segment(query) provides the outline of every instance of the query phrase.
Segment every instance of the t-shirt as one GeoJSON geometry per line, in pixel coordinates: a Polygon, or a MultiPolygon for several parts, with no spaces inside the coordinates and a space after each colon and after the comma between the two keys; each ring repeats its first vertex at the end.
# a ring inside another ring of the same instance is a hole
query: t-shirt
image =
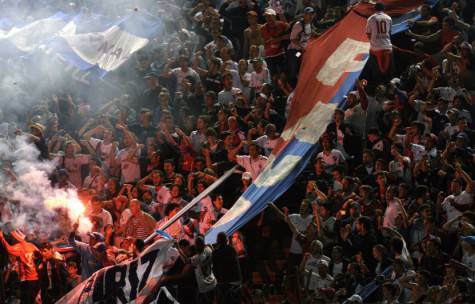
{"type": "Polygon", "coordinates": [[[274,148],[277,144],[279,140],[279,138],[271,139],[266,135],[262,135],[264,136],[261,136],[255,140],[254,141],[257,145],[263,149],[264,149],[264,154],[267,156],[269,156],[274,148]]]}
{"type": "Polygon", "coordinates": [[[40,251],[34,245],[30,243],[25,242],[23,243],[18,243],[12,246],[8,249],[8,253],[13,256],[17,257],[19,260],[19,266],[18,273],[20,281],[33,281],[38,280],[38,274],[35,267],[34,260],[34,255],[35,251],[40,251]]]}
{"type": "Polygon", "coordinates": [[[304,24],[304,22],[303,21],[299,21],[294,24],[291,31],[290,38],[291,42],[289,46],[289,49],[297,50],[301,50],[306,48],[308,40],[310,39],[312,32],[312,28],[311,24],[304,24]],[[296,42],[295,44],[294,40],[298,40],[297,44],[296,42]]]}
{"type": "Polygon", "coordinates": [[[187,72],[183,72],[181,68],[176,68],[171,70],[171,73],[175,76],[176,80],[176,90],[178,91],[182,91],[182,82],[187,76],[191,76],[195,80],[195,84],[196,84],[200,83],[200,79],[199,75],[196,71],[189,67],[187,72]]]}
{"type": "Polygon", "coordinates": [[[386,14],[382,12],[377,12],[368,18],[366,28],[366,33],[371,35],[370,42],[370,46],[371,50],[392,50],[392,45],[390,35],[391,35],[392,21],[391,17],[386,14]]]}
{"type": "Polygon", "coordinates": [[[263,68],[261,72],[259,72],[253,71],[251,74],[251,78],[249,86],[254,89],[257,91],[255,92],[260,92],[264,83],[271,83],[271,79],[269,71],[267,68],[263,68]]]}
{"type": "Polygon", "coordinates": [[[304,267],[306,271],[311,271],[315,273],[319,272],[318,271],[318,265],[320,261],[325,261],[329,263],[330,263],[330,258],[324,255],[319,256],[321,257],[316,258],[315,256],[311,255],[306,261],[305,265],[304,267]]]}
{"type": "Polygon", "coordinates": [[[236,156],[236,162],[241,166],[247,171],[251,173],[252,179],[253,180],[255,181],[258,176],[264,169],[267,163],[267,157],[260,155],[256,158],[254,159],[252,158],[248,155],[240,155],[236,156]]]}
{"type": "Polygon", "coordinates": [[[333,277],[327,274],[328,275],[324,278],[320,277],[321,276],[317,273],[312,273],[310,280],[308,289],[316,292],[318,296],[318,289],[323,288],[328,288],[332,286],[333,281],[333,277]]]}
{"type": "Polygon", "coordinates": [[[394,200],[393,200],[389,202],[384,214],[383,227],[387,227],[394,228],[396,227],[396,218],[401,211],[402,211],[400,205],[394,200]]]}
{"type": "Polygon", "coordinates": [[[323,161],[325,165],[329,166],[333,166],[338,165],[343,162],[345,161],[345,157],[343,156],[342,152],[336,149],[332,149],[328,154],[322,151],[323,152],[318,153],[317,158],[322,158],[323,161]]]}
{"type": "Polygon", "coordinates": [[[447,216],[447,220],[449,221],[462,214],[463,213],[451,204],[452,199],[456,204],[461,205],[468,205],[473,203],[473,196],[470,192],[463,191],[458,195],[457,196],[451,195],[447,196],[444,200],[441,205],[444,211],[446,212],[447,216]]]}
{"type": "Polygon", "coordinates": [[[131,148],[126,148],[119,151],[116,158],[119,163],[120,163],[121,167],[121,172],[122,178],[124,183],[130,183],[138,181],[140,178],[140,166],[138,161],[140,154],[140,149],[136,149],[135,147],[129,147],[131,148]],[[136,150],[135,154],[130,159],[129,156],[136,150]]]}
{"type": "Polygon", "coordinates": [[[271,38],[277,38],[283,35],[288,27],[288,23],[280,21],[275,21],[275,25],[271,28],[268,23],[264,24],[261,28],[261,32],[264,42],[264,49],[265,57],[268,58],[275,57],[283,54],[284,50],[282,42],[271,38]]]}
{"type": "MultiPolygon", "coordinates": [[[[305,233],[308,227],[312,221],[313,216],[311,215],[306,216],[308,217],[303,218],[298,214],[291,214],[290,216],[289,214],[289,219],[300,233],[305,233]]],[[[302,254],[303,251],[301,246],[296,239],[296,238],[295,234],[294,236],[293,234],[291,243],[290,252],[294,254],[302,254]]]]}
{"type": "MultiPolygon", "coordinates": [[[[98,153],[99,152],[101,160],[103,164],[103,169],[108,169],[110,166],[110,154],[114,143],[104,144],[103,140],[94,138],[90,138],[89,142],[94,150],[95,149],[97,151],[99,143],[100,144],[98,153]]],[[[118,150],[114,151],[114,154],[118,152],[116,151],[118,150]]]]}
{"type": "Polygon", "coordinates": [[[134,216],[130,217],[127,223],[126,227],[126,231],[125,236],[130,237],[144,240],[146,238],[153,232],[156,224],[155,220],[148,214],[142,211],[139,216],[134,216]]]}
{"type": "Polygon", "coordinates": [[[212,266],[212,249],[208,246],[204,248],[202,253],[194,255],[190,260],[191,264],[194,268],[195,276],[198,286],[199,293],[205,293],[212,290],[216,287],[217,283],[216,279],[213,273],[212,266]]]}
{"type": "Polygon", "coordinates": [[[97,226],[98,232],[104,233],[104,227],[108,225],[113,223],[113,220],[111,215],[108,210],[102,209],[101,208],[101,212],[97,213],[90,213],[90,218],[95,221],[97,226]]]}
{"type": "Polygon", "coordinates": [[[88,164],[90,159],[90,155],[78,154],[72,157],[60,156],[55,159],[56,163],[65,168],[69,175],[69,180],[72,184],[78,188],[82,187],[81,166],[88,164]]]}

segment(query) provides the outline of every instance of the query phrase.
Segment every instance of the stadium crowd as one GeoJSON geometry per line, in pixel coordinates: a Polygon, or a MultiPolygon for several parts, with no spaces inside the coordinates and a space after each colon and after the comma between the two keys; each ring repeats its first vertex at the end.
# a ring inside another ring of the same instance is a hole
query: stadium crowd
{"type": "MultiPolygon", "coordinates": [[[[467,0],[441,0],[434,6],[420,6],[421,20],[410,20],[410,29],[389,39],[389,31],[368,22],[367,31],[371,41],[371,55],[367,66],[319,141],[319,151],[292,187],[277,201],[233,235],[219,234],[217,245],[206,246],[202,236],[220,219],[265,167],[271,151],[279,141],[297,82],[300,64],[309,40],[319,36],[344,16],[354,3],[336,0],[266,1],[182,1],[179,16],[172,25],[176,30],[166,43],[151,43],[121,68],[131,90],[100,107],[71,93],[58,93],[46,104],[34,107],[26,114],[23,131],[40,152],[38,161],[55,160],[57,168],[50,177],[54,187],[76,189],[94,226],[86,236],[76,232],[77,226],[45,243],[16,231],[1,236],[0,302],[15,303],[54,302],[98,269],[132,259],[145,249],[144,239],[237,163],[241,169],[165,231],[177,240],[182,256],[161,281],[180,303],[474,303],[475,255],[474,167],[475,121],[475,2],[467,0]]],[[[380,3],[373,18],[391,24],[380,3]]]]}

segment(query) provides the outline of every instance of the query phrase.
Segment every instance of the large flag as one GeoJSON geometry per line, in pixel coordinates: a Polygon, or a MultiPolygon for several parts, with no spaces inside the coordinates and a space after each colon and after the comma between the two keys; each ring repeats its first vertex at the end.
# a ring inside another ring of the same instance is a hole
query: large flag
{"type": "Polygon", "coordinates": [[[143,48],[154,38],[158,37],[164,33],[164,25],[161,19],[144,11],[133,11],[125,17],[109,27],[102,29],[104,24],[108,24],[108,20],[104,20],[98,16],[83,16],[80,18],[74,18],[63,30],[57,37],[46,46],[46,51],[70,66],[81,71],[86,75],[93,79],[95,77],[101,78],[109,72],[116,70],[136,52],[143,48]],[[91,31],[94,24],[98,27],[95,31],[91,31]],[[84,28],[86,24],[89,31],[85,32],[84,28]]]}
{"type": "MultiPolygon", "coordinates": [[[[317,142],[331,120],[335,109],[341,102],[345,94],[349,92],[365,66],[369,52],[369,42],[365,32],[366,20],[373,12],[374,3],[360,3],[351,9],[342,20],[318,38],[310,42],[304,56],[297,86],[294,96],[287,123],[281,136],[281,143],[275,148],[267,166],[245,193],[241,196],[230,210],[209,230],[205,237],[207,243],[215,243],[218,232],[225,232],[229,235],[241,227],[267,207],[268,203],[274,201],[288,189],[306,166],[315,151],[317,142]]],[[[394,17],[393,34],[406,29],[408,19],[419,17],[417,7],[426,2],[422,0],[385,0],[386,12],[394,17]]]]}
{"type": "Polygon", "coordinates": [[[117,265],[104,268],[96,272],[89,278],[77,286],[71,291],[57,302],[57,304],[81,304],[104,303],[154,303],[158,297],[166,297],[172,304],[175,301],[164,287],[159,286],[159,281],[161,277],[175,262],[179,255],[176,249],[173,248],[173,241],[161,239],[157,241],[145,250],[138,258],[128,262],[117,265]]]}

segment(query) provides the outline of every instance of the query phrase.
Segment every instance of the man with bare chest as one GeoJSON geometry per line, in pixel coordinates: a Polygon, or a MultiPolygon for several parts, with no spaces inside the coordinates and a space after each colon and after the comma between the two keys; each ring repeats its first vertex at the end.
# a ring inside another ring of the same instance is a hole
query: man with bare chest
{"type": "Polygon", "coordinates": [[[261,34],[261,29],[262,25],[258,24],[258,17],[256,11],[248,11],[248,19],[249,27],[245,29],[244,34],[244,42],[243,51],[246,58],[249,53],[250,46],[255,45],[259,47],[265,43],[261,34]]]}

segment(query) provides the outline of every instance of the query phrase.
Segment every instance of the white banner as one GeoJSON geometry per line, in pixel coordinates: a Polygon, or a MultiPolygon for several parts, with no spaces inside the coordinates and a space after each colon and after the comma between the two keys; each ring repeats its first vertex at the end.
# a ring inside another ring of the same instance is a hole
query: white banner
{"type": "Polygon", "coordinates": [[[55,304],[81,304],[104,303],[134,303],[138,304],[149,303],[165,291],[159,287],[159,281],[161,277],[175,262],[179,255],[177,250],[173,247],[173,241],[163,240],[159,240],[146,249],[137,259],[102,269],[93,274],[90,278],[83,282],[58,301],[55,304]]]}

